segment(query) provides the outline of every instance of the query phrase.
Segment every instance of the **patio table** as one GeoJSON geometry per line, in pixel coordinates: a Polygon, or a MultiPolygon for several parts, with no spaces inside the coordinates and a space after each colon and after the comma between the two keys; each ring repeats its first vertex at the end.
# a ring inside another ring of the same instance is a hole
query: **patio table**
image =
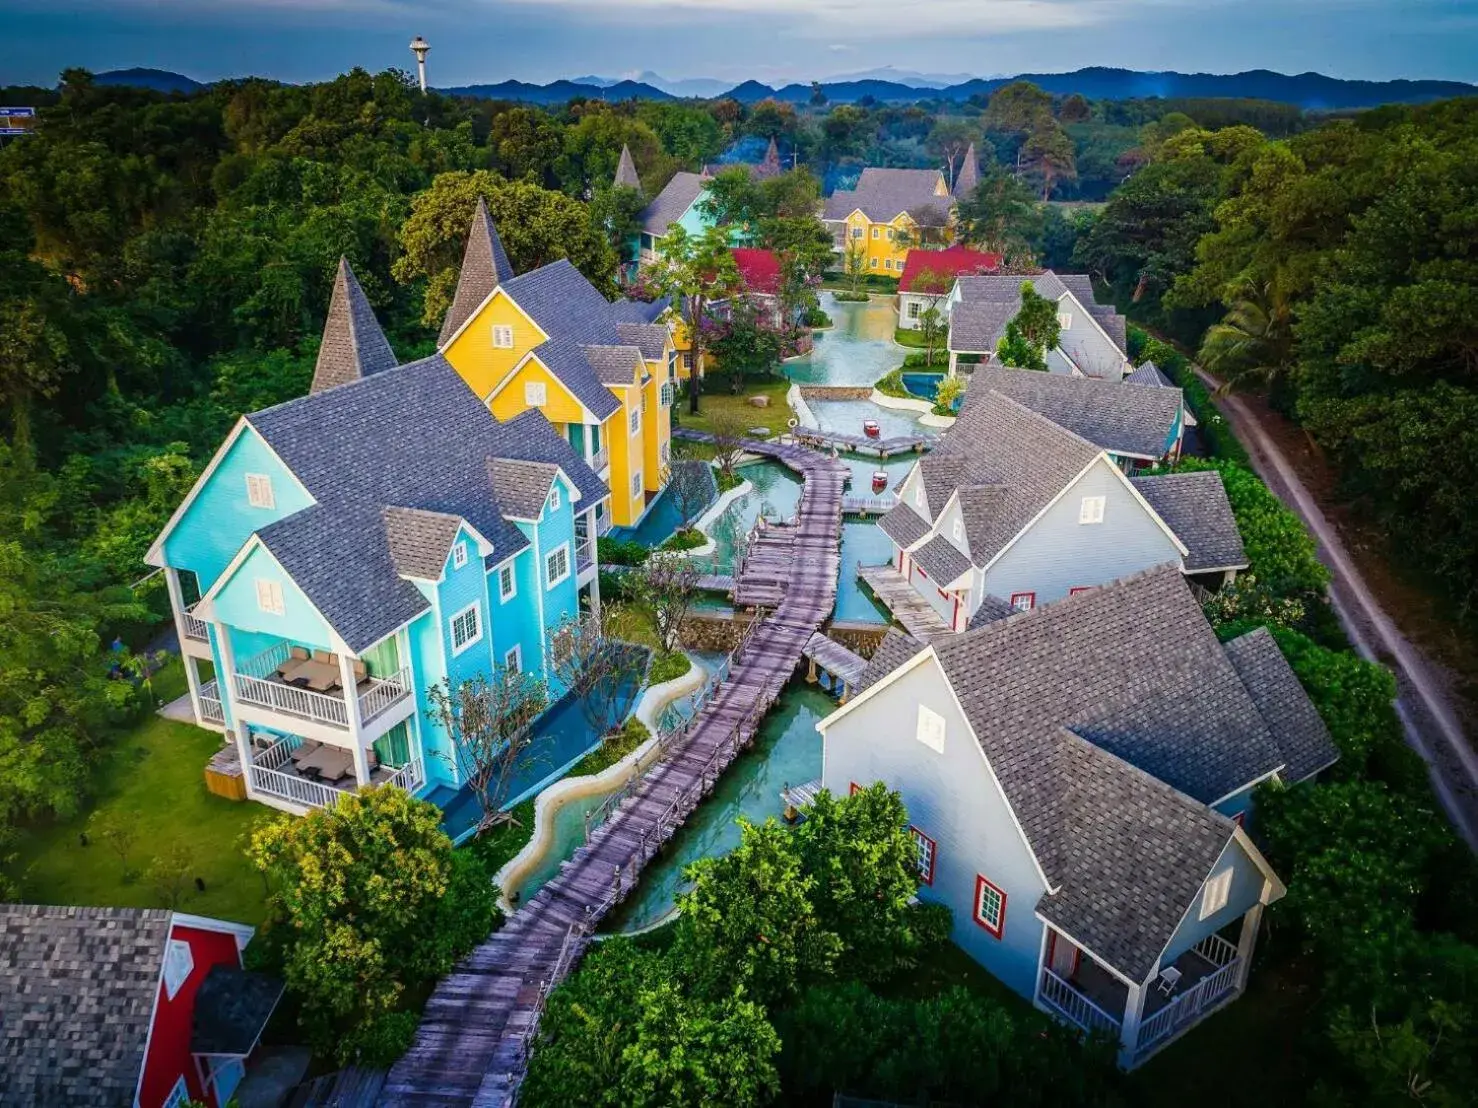
{"type": "Polygon", "coordinates": [[[349,751],[324,743],[319,749],[298,763],[298,770],[316,772],[321,779],[328,781],[335,781],[352,771],[353,757],[349,751]]]}
{"type": "Polygon", "coordinates": [[[308,661],[299,666],[293,673],[293,681],[305,683],[309,689],[319,692],[327,692],[340,686],[341,676],[339,668],[336,664],[314,661],[308,661]]]}

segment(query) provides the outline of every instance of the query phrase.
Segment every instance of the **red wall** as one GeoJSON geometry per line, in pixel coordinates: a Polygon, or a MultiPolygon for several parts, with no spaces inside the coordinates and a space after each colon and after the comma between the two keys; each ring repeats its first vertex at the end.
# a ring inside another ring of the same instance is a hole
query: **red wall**
{"type": "Polygon", "coordinates": [[[184,1076],[192,1099],[214,1105],[214,1100],[200,1085],[194,1060],[189,1051],[195,995],[211,968],[216,964],[241,965],[235,935],[176,924],[172,929],[171,938],[189,942],[193,958],[192,971],[172,1000],[167,997],[161,976],[153,1027],[139,1095],[139,1108],[160,1108],[179,1077],[184,1076]]]}

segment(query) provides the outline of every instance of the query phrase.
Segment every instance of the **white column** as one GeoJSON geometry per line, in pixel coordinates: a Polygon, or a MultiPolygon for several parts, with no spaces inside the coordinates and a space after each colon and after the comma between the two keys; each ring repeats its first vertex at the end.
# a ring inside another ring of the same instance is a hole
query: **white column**
{"type": "Polygon", "coordinates": [[[164,572],[180,648],[180,655],[186,671],[188,690],[197,726],[206,726],[200,704],[200,684],[196,662],[187,652],[185,646],[186,639],[185,608],[178,571],[172,567],[166,567],[164,572]]]}
{"type": "Polygon", "coordinates": [[[251,773],[252,755],[249,725],[241,720],[239,713],[235,710],[235,687],[234,683],[235,667],[234,651],[228,630],[221,623],[214,623],[213,628],[224,672],[217,674],[217,684],[223,708],[234,723],[234,731],[248,796],[255,797],[251,773]]]}
{"type": "Polygon", "coordinates": [[[370,772],[364,743],[356,676],[354,672],[354,659],[346,652],[338,654],[350,733],[351,747],[357,784],[361,789],[370,783],[370,772]]]}
{"type": "Polygon", "coordinates": [[[1236,975],[1235,988],[1239,992],[1244,989],[1249,975],[1253,952],[1264,908],[1263,903],[1257,903],[1243,916],[1238,945],[1238,957],[1240,961],[1236,975]]]}
{"type": "Polygon", "coordinates": [[[956,376],[958,361],[958,355],[956,351],[951,350],[949,353],[949,359],[948,372],[949,376],[956,376]]]}
{"type": "Polygon", "coordinates": [[[599,567],[595,516],[593,511],[587,515],[589,540],[591,544],[595,571],[592,576],[589,585],[589,591],[590,611],[599,622],[601,615],[601,602],[599,576],[599,567]]]}
{"type": "Polygon", "coordinates": [[[1120,1061],[1126,1067],[1131,1063],[1137,1047],[1138,1033],[1142,1015],[1144,1000],[1144,986],[1128,986],[1125,1008],[1121,1029],[1121,1044],[1120,1061]]]}

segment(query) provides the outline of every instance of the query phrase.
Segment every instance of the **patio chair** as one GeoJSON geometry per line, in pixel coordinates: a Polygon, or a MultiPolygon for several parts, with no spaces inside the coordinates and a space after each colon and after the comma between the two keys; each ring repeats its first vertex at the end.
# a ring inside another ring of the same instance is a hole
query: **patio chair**
{"type": "Polygon", "coordinates": [[[1181,971],[1173,966],[1168,966],[1161,970],[1159,976],[1158,987],[1161,993],[1168,998],[1173,995],[1183,976],[1181,971]]]}
{"type": "Polygon", "coordinates": [[[355,659],[352,664],[352,669],[355,677],[356,685],[365,682],[368,678],[367,666],[364,661],[355,659]]]}
{"type": "Polygon", "coordinates": [[[309,651],[305,648],[293,645],[290,649],[289,657],[276,669],[275,674],[281,679],[289,682],[293,679],[291,674],[310,658],[309,651]]]}

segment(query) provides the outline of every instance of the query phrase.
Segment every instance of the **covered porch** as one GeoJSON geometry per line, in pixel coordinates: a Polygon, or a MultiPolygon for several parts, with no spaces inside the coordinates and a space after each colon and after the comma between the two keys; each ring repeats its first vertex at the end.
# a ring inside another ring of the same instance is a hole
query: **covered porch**
{"type": "Polygon", "coordinates": [[[1089,1034],[1109,1036],[1120,1043],[1120,1062],[1127,1070],[1137,1066],[1243,992],[1261,908],[1257,905],[1242,918],[1237,943],[1218,933],[1209,934],[1169,962],[1162,963],[1148,982],[1134,985],[1048,926],[1035,1005],[1089,1034]]]}
{"type": "Polygon", "coordinates": [[[378,660],[354,658],[283,640],[235,664],[233,678],[234,701],[247,716],[264,712],[288,717],[346,733],[379,722],[386,725],[393,718],[407,716],[413,707],[413,684],[410,666],[399,664],[398,651],[390,651],[395,656],[378,660]]]}
{"type": "Polygon", "coordinates": [[[396,785],[414,794],[426,783],[424,763],[408,723],[400,723],[364,750],[360,759],[352,748],[319,742],[296,735],[277,735],[263,730],[252,734],[248,772],[248,797],[297,810],[333,807],[342,796],[367,786],[396,785]]]}

